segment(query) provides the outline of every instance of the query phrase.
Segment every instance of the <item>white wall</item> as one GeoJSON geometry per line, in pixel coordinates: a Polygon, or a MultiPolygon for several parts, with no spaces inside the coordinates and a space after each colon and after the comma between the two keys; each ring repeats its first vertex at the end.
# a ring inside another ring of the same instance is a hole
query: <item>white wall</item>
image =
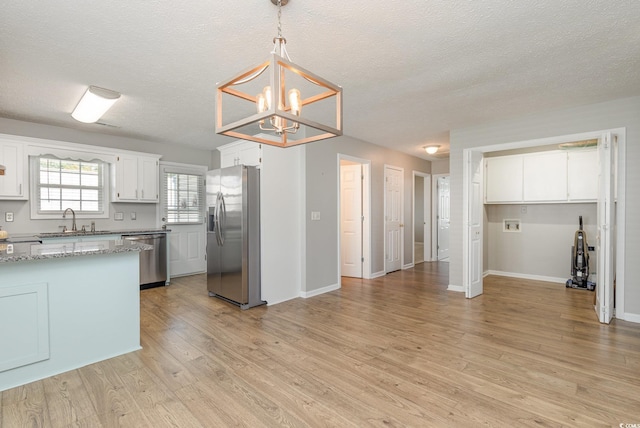
{"type": "Polygon", "coordinates": [[[305,145],[305,204],[304,220],[306,257],[304,261],[304,282],[302,291],[307,293],[338,285],[338,263],[337,257],[338,239],[338,213],[337,209],[338,181],[338,153],[371,161],[371,250],[372,256],[371,265],[373,274],[384,271],[384,164],[391,165],[404,168],[404,256],[403,265],[412,263],[412,228],[410,227],[412,219],[412,200],[413,170],[430,174],[430,162],[386,148],[345,136],[305,145]],[[312,211],[321,211],[321,221],[311,221],[310,217],[312,211]]]}
{"type": "Polygon", "coordinates": [[[262,299],[267,301],[269,305],[295,298],[300,295],[302,253],[301,246],[302,199],[303,183],[301,166],[303,162],[303,147],[293,147],[285,149],[262,145],[261,194],[261,261],[262,299]]]}
{"type": "MultiPolygon", "coordinates": [[[[584,227],[589,245],[595,246],[597,205],[594,203],[586,204],[566,204],[486,205],[487,225],[484,231],[484,238],[487,244],[484,256],[488,270],[502,272],[559,279],[564,283],[570,276],[570,255],[575,233],[579,226],[579,215],[583,216],[584,227]],[[503,219],[520,219],[521,225],[520,232],[504,232],[503,219]],[[521,212],[524,206],[527,213],[521,212]]],[[[592,259],[590,264],[591,272],[595,274],[597,265],[595,253],[591,253],[592,259]]]]}
{"type": "Polygon", "coordinates": [[[440,174],[448,174],[450,170],[449,164],[450,162],[449,158],[444,160],[440,160],[431,162],[431,172],[433,175],[440,174]]]}
{"type": "Polygon", "coordinates": [[[640,211],[640,169],[636,166],[640,160],[640,96],[601,103],[545,112],[520,118],[509,119],[496,123],[451,131],[451,206],[450,285],[462,286],[462,233],[463,229],[462,216],[462,193],[463,149],[536,139],[626,127],[626,151],[623,155],[625,159],[626,183],[626,216],[625,257],[623,264],[627,280],[624,289],[625,311],[640,320],[640,282],[634,279],[640,277],[640,265],[637,261],[640,256],[640,222],[634,221],[640,211]]]}

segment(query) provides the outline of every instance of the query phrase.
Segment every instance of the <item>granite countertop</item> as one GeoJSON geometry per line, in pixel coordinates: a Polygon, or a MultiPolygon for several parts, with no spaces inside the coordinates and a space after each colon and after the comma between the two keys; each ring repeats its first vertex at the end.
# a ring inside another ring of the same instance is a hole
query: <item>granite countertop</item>
{"type": "Polygon", "coordinates": [[[102,254],[110,254],[135,251],[137,252],[153,249],[153,246],[119,239],[120,240],[110,240],[44,244],[36,242],[30,242],[10,243],[0,242],[0,263],[22,262],[33,260],[40,260],[102,254]]]}
{"type": "Polygon", "coordinates": [[[123,229],[119,230],[105,230],[89,231],[81,232],[83,231],[67,232],[55,232],[39,233],[31,236],[38,238],[51,238],[74,237],[79,237],[99,235],[129,235],[142,234],[163,233],[167,233],[171,231],[170,229],[123,229]]]}

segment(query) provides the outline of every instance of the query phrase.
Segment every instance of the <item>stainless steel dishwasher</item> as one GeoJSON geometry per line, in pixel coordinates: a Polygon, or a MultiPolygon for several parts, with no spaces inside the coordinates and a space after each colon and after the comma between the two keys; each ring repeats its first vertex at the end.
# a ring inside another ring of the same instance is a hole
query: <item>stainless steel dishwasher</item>
{"type": "Polygon", "coordinates": [[[146,234],[122,235],[123,239],[153,246],[153,249],[145,251],[140,251],[140,288],[144,289],[161,286],[165,285],[167,277],[167,260],[166,237],[166,233],[160,233],[156,234],[146,234]]]}

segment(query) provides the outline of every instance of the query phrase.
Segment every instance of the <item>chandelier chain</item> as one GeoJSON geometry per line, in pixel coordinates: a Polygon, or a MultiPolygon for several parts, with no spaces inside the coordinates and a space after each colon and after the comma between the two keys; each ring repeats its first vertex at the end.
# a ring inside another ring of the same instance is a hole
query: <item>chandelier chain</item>
{"type": "Polygon", "coordinates": [[[282,0],[278,0],[278,37],[282,37],[282,33],[281,16],[282,4],[282,0]]]}

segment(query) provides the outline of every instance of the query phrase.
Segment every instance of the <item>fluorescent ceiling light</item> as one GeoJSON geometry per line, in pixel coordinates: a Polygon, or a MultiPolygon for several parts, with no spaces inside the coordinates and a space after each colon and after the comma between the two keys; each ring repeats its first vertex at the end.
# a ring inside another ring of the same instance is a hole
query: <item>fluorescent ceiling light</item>
{"type": "Polygon", "coordinates": [[[106,89],[94,86],[90,86],[87,90],[72,113],[72,117],[80,122],[89,123],[94,123],[100,119],[120,97],[120,93],[106,89]]]}
{"type": "Polygon", "coordinates": [[[440,146],[441,145],[432,145],[424,147],[424,148],[427,154],[433,155],[434,154],[437,152],[440,146]]]}

